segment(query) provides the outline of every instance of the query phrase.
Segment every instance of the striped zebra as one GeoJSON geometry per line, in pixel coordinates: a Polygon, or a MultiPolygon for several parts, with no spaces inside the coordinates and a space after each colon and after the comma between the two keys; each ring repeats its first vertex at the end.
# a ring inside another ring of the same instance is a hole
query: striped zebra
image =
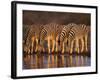
{"type": "Polygon", "coordinates": [[[58,47],[58,41],[57,43],[59,36],[59,35],[62,29],[61,30],[62,27],[58,24],[54,23],[50,23],[43,26],[45,27],[42,29],[40,39],[42,43],[45,39],[47,41],[48,51],[48,53],[53,52],[54,52],[55,47],[56,45],[56,52],[58,50],[57,45],[58,47]],[[52,45],[52,50],[50,46],[52,45]],[[50,51],[50,49],[51,49],[51,50],[50,51]]]}
{"type": "Polygon", "coordinates": [[[86,26],[85,24],[79,24],[79,25],[73,26],[69,32],[68,34],[68,39],[70,42],[69,42],[70,43],[70,53],[72,53],[73,51],[74,42],[75,42],[75,50],[78,53],[80,52],[80,49],[79,49],[79,39],[81,41],[81,52],[83,52],[84,51],[84,46],[86,46],[86,50],[87,50],[87,40],[88,40],[88,33],[89,33],[89,29],[88,29],[89,27],[86,26]],[[84,40],[85,37],[85,40],[84,40]],[[85,45],[84,45],[85,44],[85,45]]]}
{"type": "Polygon", "coordinates": [[[26,39],[26,44],[30,44],[30,50],[32,54],[33,52],[35,47],[35,52],[39,51],[38,50],[38,48],[40,37],[40,33],[43,27],[43,25],[39,24],[34,24],[30,26],[30,30],[28,34],[27,41],[26,39]]]}
{"type": "Polygon", "coordinates": [[[25,44],[23,44],[23,51],[28,54],[30,54],[31,50],[31,44],[28,43],[27,45],[25,44]]]}
{"type": "Polygon", "coordinates": [[[65,46],[65,42],[66,44],[67,42],[69,47],[70,40],[68,39],[69,33],[72,28],[72,27],[77,26],[77,25],[73,23],[70,23],[66,25],[62,25],[64,26],[61,32],[60,37],[60,43],[62,50],[61,52],[64,53],[65,51],[65,47],[66,47],[68,46],[65,46]]]}
{"type": "MultiPolygon", "coordinates": [[[[85,45],[84,43],[85,49],[84,49],[87,53],[88,49],[88,40],[90,37],[89,38],[90,34],[90,26],[88,25],[83,24],[79,24],[79,27],[82,27],[83,31],[83,35],[84,41],[85,45]]],[[[83,51],[84,50],[80,51],[83,52],[83,51]]]]}
{"type": "Polygon", "coordinates": [[[27,39],[30,28],[31,25],[23,25],[23,41],[26,42],[26,38],[27,39]]]}
{"type": "Polygon", "coordinates": [[[23,42],[22,40],[23,47],[23,51],[26,53],[30,53],[30,46],[27,42],[27,38],[30,30],[30,26],[32,25],[23,25],[23,42]]]}
{"type": "Polygon", "coordinates": [[[58,48],[60,45],[60,35],[64,27],[64,25],[59,25],[56,29],[56,52],[58,52],[58,48]]]}

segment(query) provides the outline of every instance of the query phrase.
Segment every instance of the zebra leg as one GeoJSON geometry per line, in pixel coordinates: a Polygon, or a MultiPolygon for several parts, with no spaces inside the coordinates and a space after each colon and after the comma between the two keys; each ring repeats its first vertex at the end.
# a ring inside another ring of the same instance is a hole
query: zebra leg
{"type": "Polygon", "coordinates": [[[48,37],[48,53],[50,53],[50,39],[48,37]]]}
{"type": "Polygon", "coordinates": [[[40,44],[38,45],[41,45],[43,53],[44,51],[45,53],[44,41],[42,40],[40,40],[40,44]]]}
{"type": "Polygon", "coordinates": [[[74,39],[71,43],[70,53],[71,55],[73,51],[73,47],[74,39]]]}
{"type": "Polygon", "coordinates": [[[68,42],[68,47],[67,48],[69,53],[70,49],[70,47],[71,43],[70,45],[71,41],[69,39],[68,42]]]}
{"type": "Polygon", "coordinates": [[[27,53],[29,54],[30,53],[30,49],[29,48],[27,53]]]}
{"type": "Polygon", "coordinates": [[[86,46],[88,45],[87,42],[87,35],[85,35],[85,43],[86,53],[88,51],[88,47],[86,46]]]}
{"type": "Polygon", "coordinates": [[[70,42],[72,41],[68,40],[67,39],[66,51],[67,52],[69,53],[70,51],[70,44],[71,46],[70,42]]]}
{"type": "Polygon", "coordinates": [[[66,39],[66,52],[70,51],[69,50],[69,41],[70,40],[66,39]]]}
{"type": "Polygon", "coordinates": [[[82,45],[81,52],[85,51],[84,50],[84,41],[82,37],[81,41],[82,45]]]}
{"type": "Polygon", "coordinates": [[[30,54],[31,50],[30,52],[30,47],[28,47],[28,54],[30,54]]]}
{"type": "Polygon", "coordinates": [[[31,53],[33,53],[34,44],[34,40],[35,40],[33,36],[31,39],[32,42],[31,47],[31,53]]]}
{"type": "Polygon", "coordinates": [[[25,51],[27,55],[28,53],[28,48],[26,46],[25,51]]]}
{"type": "Polygon", "coordinates": [[[54,52],[55,44],[55,40],[52,40],[53,47],[52,48],[52,52],[54,52]]]}
{"type": "Polygon", "coordinates": [[[56,53],[58,50],[58,41],[56,39],[56,53]]]}
{"type": "Polygon", "coordinates": [[[32,41],[31,48],[31,55],[33,52],[33,46],[34,48],[33,44],[34,46],[34,41],[32,41]]]}
{"type": "Polygon", "coordinates": [[[38,39],[36,39],[36,47],[35,52],[37,52],[38,48],[38,39]]]}
{"type": "Polygon", "coordinates": [[[78,54],[79,52],[79,39],[76,39],[76,44],[75,49],[78,54]]]}
{"type": "Polygon", "coordinates": [[[63,43],[62,47],[63,45],[62,49],[62,53],[64,53],[64,41],[63,43]]]}

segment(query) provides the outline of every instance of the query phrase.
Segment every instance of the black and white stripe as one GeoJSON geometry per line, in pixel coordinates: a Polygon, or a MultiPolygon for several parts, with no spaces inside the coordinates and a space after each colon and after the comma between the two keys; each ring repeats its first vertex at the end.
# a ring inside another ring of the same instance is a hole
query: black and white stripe
{"type": "Polygon", "coordinates": [[[84,50],[84,46],[88,47],[87,46],[87,44],[88,32],[89,32],[88,27],[84,24],[78,24],[80,25],[73,26],[71,30],[69,31],[68,38],[70,42],[70,53],[74,52],[73,51],[74,41],[75,43],[75,50],[77,53],[85,51],[84,50]],[[80,47],[79,44],[79,39],[81,42],[81,49],[78,47],[80,47]],[[84,39],[85,36],[85,41],[84,39]],[[85,43],[86,43],[86,44],[85,45],[85,43]]]}

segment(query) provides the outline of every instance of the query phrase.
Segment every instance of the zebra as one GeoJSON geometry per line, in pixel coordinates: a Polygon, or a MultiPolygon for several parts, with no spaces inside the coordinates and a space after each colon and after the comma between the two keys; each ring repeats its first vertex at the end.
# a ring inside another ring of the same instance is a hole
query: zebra
{"type": "Polygon", "coordinates": [[[31,45],[29,44],[25,45],[27,44],[23,44],[23,51],[28,54],[30,54],[31,50],[31,45]]]}
{"type": "Polygon", "coordinates": [[[60,45],[60,35],[62,31],[62,30],[64,27],[64,25],[59,25],[56,29],[56,41],[55,39],[56,43],[56,52],[58,52],[58,48],[60,45]]]}
{"type": "Polygon", "coordinates": [[[70,53],[74,52],[73,51],[74,41],[75,43],[75,50],[78,54],[80,52],[79,45],[79,39],[81,42],[81,46],[82,44],[81,51],[82,53],[84,50],[84,45],[85,47],[86,45],[86,49],[87,51],[87,40],[89,31],[89,27],[88,27],[84,24],[78,24],[80,25],[73,26],[69,32],[68,35],[68,39],[70,42],[69,41],[70,45],[70,53]],[[84,39],[85,37],[85,41],[84,39]],[[85,42],[85,45],[84,44],[85,42]]]}
{"type": "Polygon", "coordinates": [[[55,23],[51,23],[44,25],[44,28],[42,30],[40,36],[41,34],[40,39],[41,42],[45,40],[47,41],[48,51],[48,53],[53,52],[54,52],[55,46],[56,44],[56,52],[58,50],[57,46],[58,46],[57,40],[58,42],[59,35],[62,29],[60,28],[62,28],[59,24],[55,23]],[[50,50],[51,47],[49,46],[52,45],[52,49],[50,50]]]}
{"type": "Polygon", "coordinates": [[[27,40],[26,40],[27,44],[32,44],[30,45],[30,49],[32,54],[33,53],[33,50],[35,48],[35,52],[37,52],[38,51],[39,40],[40,40],[40,32],[41,32],[43,26],[42,24],[34,24],[30,26],[30,30],[28,34],[27,40]],[[35,43],[37,43],[35,44],[35,43]],[[36,45],[36,46],[35,46],[36,45]]]}
{"type": "Polygon", "coordinates": [[[23,28],[23,41],[26,42],[26,38],[27,39],[30,28],[31,25],[25,25],[24,23],[23,28]]]}
{"type": "Polygon", "coordinates": [[[68,43],[68,47],[69,45],[70,40],[68,39],[69,33],[72,28],[72,27],[77,26],[75,23],[70,23],[66,25],[62,25],[64,26],[61,32],[60,37],[60,43],[62,50],[61,52],[64,53],[65,51],[64,47],[65,49],[65,43],[68,43]]]}
{"type": "MultiPolygon", "coordinates": [[[[88,49],[88,40],[90,37],[89,38],[90,32],[90,25],[80,24],[79,23],[79,27],[82,27],[83,31],[83,35],[84,41],[85,45],[84,43],[85,47],[85,50],[87,53],[88,49]]],[[[83,50],[82,49],[82,51],[83,51],[83,50]]]]}
{"type": "Polygon", "coordinates": [[[26,53],[30,53],[30,47],[28,46],[30,46],[27,41],[28,33],[29,35],[30,27],[32,25],[27,25],[23,24],[23,42],[22,40],[23,47],[23,51],[26,53]]]}

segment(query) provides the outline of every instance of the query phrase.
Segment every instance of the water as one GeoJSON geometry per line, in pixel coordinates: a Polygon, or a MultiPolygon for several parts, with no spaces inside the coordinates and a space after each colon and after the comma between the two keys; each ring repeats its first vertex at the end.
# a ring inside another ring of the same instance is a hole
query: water
{"type": "Polygon", "coordinates": [[[83,55],[77,55],[73,54],[75,55],[63,54],[35,54],[31,55],[27,55],[23,57],[23,69],[35,69],[50,68],[59,68],[63,67],[61,68],[66,67],[78,67],[81,66],[79,67],[84,66],[90,66],[91,65],[90,62],[91,64],[90,60],[91,60],[89,56],[83,55]]]}

